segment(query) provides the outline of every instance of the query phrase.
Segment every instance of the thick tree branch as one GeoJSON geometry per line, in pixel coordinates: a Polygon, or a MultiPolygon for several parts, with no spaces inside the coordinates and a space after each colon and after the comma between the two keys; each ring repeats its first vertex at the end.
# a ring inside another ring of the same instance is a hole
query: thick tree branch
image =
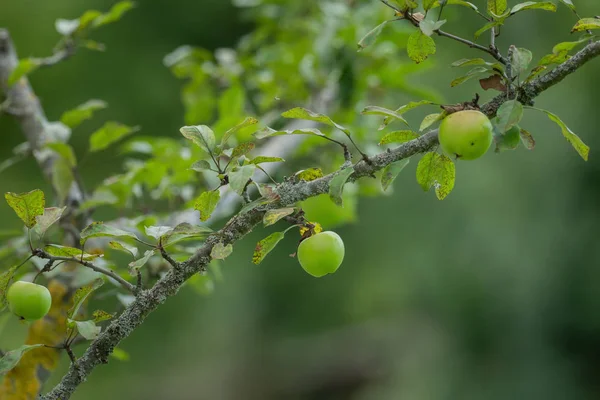
{"type": "MultiPolygon", "coordinates": [[[[48,181],[52,182],[53,165],[57,155],[53,152],[42,149],[46,144],[53,141],[65,141],[70,135],[69,128],[58,122],[49,122],[42,107],[27,78],[24,77],[10,87],[7,80],[19,62],[15,47],[8,30],[0,28],[0,90],[5,94],[7,107],[16,118],[25,136],[36,159],[48,181]]],[[[72,185],[67,203],[81,200],[83,196],[77,185],[72,185]]],[[[46,65],[51,65],[66,58],[70,53],[66,50],[46,59],[46,65]]]]}
{"type": "MultiPolygon", "coordinates": [[[[239,214],[232,218],[225,227],[209,236],[204,243],[191,258],[172,269],[149,290],[141,291],[135,301],[95,339],[80,359],[74,363],[58,385],[47,394],[40,397],[40,400],[67,400],[98,364],[108,363],[108,357],[114,348],[144,321],[147,315],[153,311],[169,297],[175,295],[186,280],[195,274],[205,269],[211,260],[210,256],[213,246],[220,242],[226,245],[235,242],[247,234],[262,221],[263,213],[268,210],[293,205],[300,201],[329,191],[329,184],[335,173],[313,181],[296,183],[286,182],[279,185],[277,190],[280,200],[243,214],[239,214]]],[[[433,130],[414,140],[403,144],[395,149],[382,153],[370,158],[369,162],[362,160],[354,165],[354,172],[348,181],[370,176],[375,172],[394,162],[431,150],[438,143],[437,131],[433,130]]],[[[600,43],[591,43],[568,61],[558,66],[554,71],[533,81],[524,88],[528,94],[521,94],[521,100],[531,102],[535,96],[563,79],[592,58],[600,54],[600,43]]],[[[481,108],[489,116],[493,116],[507,96],[500,95],[481,108]]]]}

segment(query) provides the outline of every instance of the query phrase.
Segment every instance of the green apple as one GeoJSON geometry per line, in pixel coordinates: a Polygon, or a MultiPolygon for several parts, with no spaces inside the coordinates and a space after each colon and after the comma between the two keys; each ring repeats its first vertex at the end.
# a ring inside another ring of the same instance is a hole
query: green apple
{"type": "Polygon", "coordinates": [[[480,112],[475,110],[464,110],[449,115],[441,122],[439,130],[439,141],[444,151],[450,155],[454,156],[458,159],[469,160],[473,160],[478,158],[485,154],[491,145],[493,138],[493,126],[487,116],[480,112]]]}
{"type": "Polygon", "coordinates": [[[11,285],[7,292],[7,299],[11,312],[23,319],[30,321],[37,320],[45,316],[50,309],[52,300],[51,295],[46,287],[29,282],[22,281],[18,281],[11,285]]]}
{"type": "Polygon", "coordinates": [[[325,231],[312,236],[302,241],[299,246],[297,254],[298,260],[303,269],[309,274],[315,277],[321,277],[328,274],[333,273],[339,268],[344,258],[345,250],[343,241],[335,232],[329,231],[325,231]]]}

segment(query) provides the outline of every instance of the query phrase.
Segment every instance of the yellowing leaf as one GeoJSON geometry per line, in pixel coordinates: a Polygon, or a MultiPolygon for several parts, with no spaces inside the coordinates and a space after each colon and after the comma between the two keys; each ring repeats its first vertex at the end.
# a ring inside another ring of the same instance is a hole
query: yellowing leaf
{"type": "Polygon", "coordinates": [[[283,218],[287,216],[292,214],[295,210],[294,208],[281,208],[279,209],[269,210],[264,214],[263,220],[264,226],[269,226],[274,224],[283,218]]]}
{"type": "Polygon", "coordinates": [[[5,198],[10,207],[14,210],[17,215],[25,224],[29,229],[35,226],[37,222],[36,217],[44,214],[45,200],[44,193],[38,189],[33,190],[33,191],[25,193],[17,194],[10,192],[6,193],[5,198]]]}
{"type": "Polygon", "coordinates": [[[418,30],[409,36],[407,44],[407,48],[408,56],[414,61],[418,64],[424,61],[431,55],[435,54],[436,50],[436,46],[434,40],[430,37],[424,34],[421,30],[418,30]]]}
{"type": "Polygon", "coordinates": [[[224,245],[223,243],[219,242],[212,248],[211,253],[210,255],[212,259],[220,259],[222,260],[226,258],[232,253],[233,249],[233,248],[232,244],[230,244],[224,245]]]}
{"type": "Polygon", "coordinates": [[[429,152],[422,157],[418,164],[416,173],[417,177],[417,181],[426,192],[433,186],[437,196],[440,200],[444,199],[453,189],[455,180],[455,167],[453,162],[447,156],[438,154],[434,152],[429,152]]]}
{"type": "Polygon", "coordinates": [[[596,18],[583,18],[578,21],[572,29],[571,32],[579,32],[587,30],[598,29],[600,29],[600,19],[596,18]]]}
{"type": "Polygon", "coordinates": [[[379,145],[384,145],[392,143],[403,143],[417,138],[418,136],[417,134],[409,130],[402,130],[398,131],[394,131],[387,134],[380,140],[379,145]]]}
{"type": "Polygon", "coordinates": [[[284,232],[275,232],[259,242],[256,245],[252,259],[253,264],[260,264],[264,259],[276,246],[284,237],[284,232]]]}
{"type": "Polygon", "coordinates": [[[317,179],[323,177],[323,173],[321,169],[319,168],[310,168],[308,169],[299,171],[295,175],[298,180],[308,181],[312,181],[317,179]]]}

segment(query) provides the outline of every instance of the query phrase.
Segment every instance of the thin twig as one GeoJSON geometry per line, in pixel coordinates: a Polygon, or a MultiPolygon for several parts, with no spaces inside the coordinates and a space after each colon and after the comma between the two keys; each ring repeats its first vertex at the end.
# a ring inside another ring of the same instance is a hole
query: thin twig
{"type": "Polygon", "coordinates": [[[117,274],[115,272],[96,265],[90,262],[80,259],[82,258],[53,256],[46,252],[40,249],[35,249],[32,254],[40,258],[45,259],[52,261],[68,261],[77,263],[90,269],[94,271],[98,272],[111,278],[118,282],[127,290],[133,293],[136,293],[136,289],[134,285],[133,285],[117,274]]]}
{"type": "Polygon", "coordinates": [[[174,268],[177,269],[180,267],[180,263],[176,261],[167,253],[165,249],[161,246],[160,249],[161,254],[164,259],[174,268]]]}

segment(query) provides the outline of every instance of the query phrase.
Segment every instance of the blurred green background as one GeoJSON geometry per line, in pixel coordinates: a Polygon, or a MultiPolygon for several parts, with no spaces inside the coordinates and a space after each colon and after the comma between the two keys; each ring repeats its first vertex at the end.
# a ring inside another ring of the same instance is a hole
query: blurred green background
{"type": "MultiPolygon", "coordinates": [[[[224,279],[209,298],[184,290],[157,311],[121,347],[131,354],[131,360],[98,367],[72,398],[77,400],[116,399],[396,399],[419,400],[458,399],[594,399],[600,396],[600,245],[598,238],[600,178],[600,112],[600,60],[595,60],[537,99],[537,106],[554,111],[593,148],[586,164],[562,137],[560,130],[543,116],[527,112],[523,125],[537,138],[537,148],[497,154],[490,151],[481,161],[457,163],[457,186],[443,203],[414,183],[415,161],[396,179],[394,196],[360,199],[357,223],[336,228],[346,243],[346,260],[337,274],[321,279],[310,278],[289,256],[298,238],[289,236],[258,268],[250,263],[254,243],[265,235],[262,228],[237,244],[233,255],[224,262],[224,279]]],[[[162,57],[183,43],[212,49],[231,46],[253,26],[226,0],[139,0],[138,7],[118,23],[99,32],[96,39],[107,44],[106,53],[82,52],[63,64],[36,72],[30,79],[50,119],[92,97],[109,102],[105,116],[132,125],[141,125],[145,135],[177,136],[184,117],[179,95],[181,85],[162,64],[162,57]]],[[[48,55],[59,37],[53,27],[56,17],[75,18],[88,8],[107,9],[113,1],[3,0],[0,6],[0,26],[9,28],[21,57],[48,55]]],[[[560,13],[530,12],[514,17],[498,39],[502,50],[512,43],[531,49],[537,57],[549,52],[554,44],[569,39],[568,30],[577,19],[560,6],[560,13]]],[[[450,91],[448,83],[458,73],[446,66],[453,60],[478,54],[462,46],[439,39],[435,67],[415,76],[413,84],[435,87],[449,104],[470,99],[477,88],[471,83],[450,91]]],[[[18,192],[48,187],[31,159],[0,174],[0,190],[18,192]]],[[[109,152],[87,159],[82,175],[91,185],[120,168],[119,152],[109,152]]],[[[24,140],[12,118],[0,117],[0,161],[10,157],[11,149],[24,140]]],[[[450,31],[467,36],[481,24],[460,8],[448,14],[450,31]]],[[[0,340],[1,347],[19,346],[27,328],[12,322],[0,340]]],[[[6,204],[0,202],[0,216],[6,229],[19,229],[20,223],[6,204]]],[[[600,15],[598,0],[574,0],[582,16],[600,15]]],[[[77,132],[72,141],[77,150],[85,148],[87,137],[77,132]]],[[[67,368],[67,360],[48,384],[53,384],[67,368]]]]}

